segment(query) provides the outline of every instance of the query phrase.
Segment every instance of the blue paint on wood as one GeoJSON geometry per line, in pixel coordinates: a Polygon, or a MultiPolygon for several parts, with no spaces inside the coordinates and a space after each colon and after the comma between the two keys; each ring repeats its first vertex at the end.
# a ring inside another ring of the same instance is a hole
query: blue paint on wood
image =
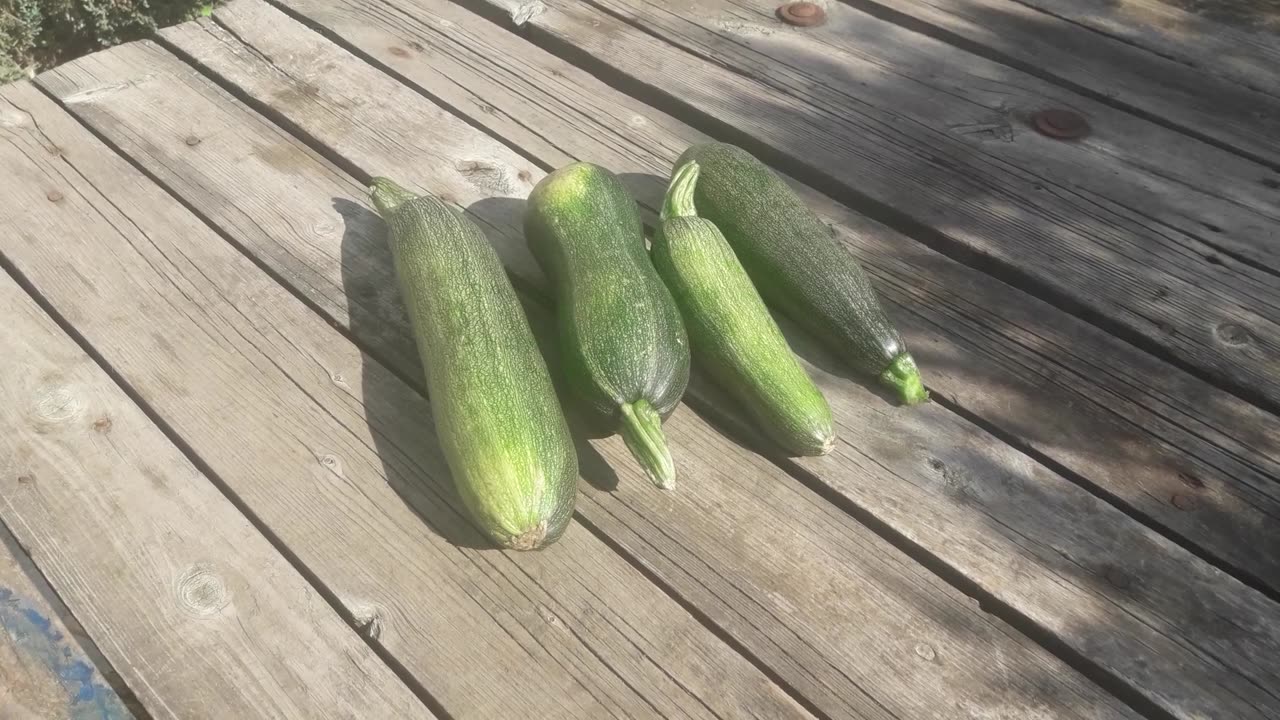
{"type": "Polygon", "coordinates": [[[0,633],[6,636],[21,657],[35,665],[44,668],[66,694],[67,702],[66,717],[72,720],[128,720],[133,717],[124,707],[116,693],[102,681],[95,668],[70,644],[52,621],[33,603],[25,601],[9,588],[0,585],[0,633]]]}

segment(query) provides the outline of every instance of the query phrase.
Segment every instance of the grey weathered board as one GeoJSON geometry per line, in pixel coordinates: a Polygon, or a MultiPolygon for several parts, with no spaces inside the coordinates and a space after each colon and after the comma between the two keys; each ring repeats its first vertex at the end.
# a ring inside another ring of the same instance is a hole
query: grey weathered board
{"type": "MultiPolygon", "coordinates": [[[[828,716],[887,717],[891,714],[946,718],[997,705],[1013,716],[1033,717],[1043,702],[1081,716],[1125,716],[1124,708],[1003,624],[980,612],[972,602],[773,466],[721,437],[695,414],[681,408],[666,424],[681,478],[676,493],[661,493],[646,483],[617,439],[592,443],[599,456],[583,467],[588,480],[614,491],[583,485],[581,516],[639,560],[828,716]]],[[[332,293],[305,290],[326,283],[361,298],[367,289],[394,286],[377,221],[355,201],[343,206],[334,199],[352,191],[347,183],[300,183],[323,175],[300,147],[291,150],[272,127],[175,60],[141,43],[97,55],[41,78],[56,94],[72,99],[68,105],[202,214],[285,278],[305,278],[296,288],[408,377],[418,373],[401,312],[361,318],[324,299],[332,293]],[[346,224],[342,242],[320,242],[311,229],[346,224]],[[309,245],[320,249],[307,269],[287,263],[309,245]],[[130,87],[128,92],[102,94],[83,84],[90,78],[106,87],[130,87]],[[184,137],[199,122],[199,153],[190,153],[184,137]],[[172,81],[138,82],[148,74],[177,75],[172,81]],[[262,161],[282,154],[298,159],[289,165],[262,161]],[[353,267],[352,257],[383,259],[353,267]],[[369,323],[387,326],[382,332],[365,333],[369,323]],[[398,342],[380,340],[393,332],[398,342]]],[[[380,169],[478,208],[503,229],[509,257],[521,258],[509,228],[513,213],[489,185],[532,183],[542,174],[513,153],[472,129],[442,118],[430,103],[278,14],[246,17],[239,31],[274,42],[250,51],[223,33],[220,41],[192,24],[165,32],[176,43],[190,30],[198,42],[214,40],[215,61],[244,69],[242,92],[277,98],[301,124],[386,157],[380,169]],[[420,166],[410,147],[452,132],[452,143],[435,143],[436,162],[420,166]],[[302,76],[317,82],[316,91],[293,92],[302,76]],[[280,66],[263,66],[267,56],[280,58],[280,66]]]]}
{"type": "MultiPolygon", "coordinates": [[[[860,9],[1000,61],[1016,65],[1020,69],[1127,108],[1192,135],[1206,139],[1276,167],[1280,165],[1280,98],[1230,81],[1199,66],[1181,62],[1080,25],[1066,18],[1036,9],[1031,4],[1001,0],[874,0],[851,3],[860,9]]],[[[1073,1],[1062,5],[1079,6],[1073,1]]]]}
{"type": "MultiPolygon", "coordinates": [[[[779,688],[589,532],[577,526],[548,552],[516,554],[491,551],[458,512],[424,401],[346,338],[33,87],[6,87],[9,144],[1,146],[8,195],[0,236],[0,251],[102,358],[322,586],[344,615],[455,717],[497,718],[516,705],[534,716],[582,717],[667,715],[801,717],[805,714],[779,688]]],[[[362,667],[368,649],[359,644],[346,673],[362,718],[413,715],[393,689],[378,690],[385,666],[362,667]]],[[[362,190],[284,136],[258,149],[282,167],[308,167],[308,182],[339,187],[348,198],[362,190]]],[[[97,100],[134,93],[182,96],[176,75],[141,70],[128,85],[99,85],[97,100]]],[[[289,587],[289,568],[266,568],[258,580],[289,587]]],[[[190,574],[194,594],[206,600],[215,586],[208,575],[190,574]]],[[[341,236],[341,228],[312,228],[330,248],[341,236]]],[[[302,652],[287,661],[310,668],[314,653],[302,652]]],[[[251,184],[241,189],[248,204],[265,193],[251,184]]],[[[234,596],[244,574],[228,575],[225,585],[234,596]]],[[[250,623],[251,609],[218,619],[250,623]]],[[[176,682],[183,668],[154,665],[176,682]]],[[[310,596],[313,613],[328,612],[320,597],[310,596]]],[[[176,140],[157,133],[159,119],[146,141],[176,140]]],[[[227,549],[208,562],[240,558],[227,549]]],[[[108,62],[128,48],[96,56],[108,62]]],[[[63,72],[88,80],[74,64],[63,72]]],[[[296,623],[307,622],[305,598],[296,623]]],[[[192,527],[201,537],[217,528],[192,527]]]]}
{"type": "MultiPolygon", "coordinates": [[[[1088,480],[1108,494],[1280,592],[1280,534],[1273,531],[1280,514],[1280,420],[1036,300],[947,259],[811,191],[801,191],[869,265],[936,392],[1088,480]]],[[[289,0],[289,7],[371,57],[386,68],[551,168],[584,158],[618,171],[641,202],[656,208],[670,164],[687,145],[707,138],[511,35],[497,32],[449,2],[400,0],[384,3],[289,0]]],[[[239,2],[216,14],[228,31],[208,22],[166,30],[166,38],[282,113],[291,107],[275,100],[285,82],[292,97],[327,104],[317,88],[225,40],[226,33],[280,24],[284,18],[259,3],[239,2]]],[[[412,154],[364,143],[359,117],[348,113],[348,125],[329,131],[310,120],[310,130],[329,144],[342,137],[341,152],[378,166],[395,156],[404,172],[435,171],[458,160],[421,167],[412,154]]],[[[473,203],[471,212],[492,224],[519,227],[507,203],[473,203]]],[[[524,274],[528,260],[521,243],[494,233],[517,274],[524,274]]],[[[414,142],[421,133],[404,119],[402,142],[414,142]]],[[[459,195],[454,183],[438,190],[472,203],[475,193],[459,195]]],[[[413,349],[406,339],[389,351],[401,355],[413,349]]],[[[388,83],[383,92],[407,97],[388,83]]],[[[435,109],[418,101],[423,117],[435,109]]]]}
{"type": "MultiPolygon", "coordinates": [[[[1229,79],[1242,85],[1280,98],[1280,74],[1275,69],[1280,66],[1280,34],[1257,32],[1180,9],[1163,0],[1017,0],[1023,4],[1055,17],[1061,18],[1107,36],[1116,38],[1151,52],[1229,79]]],[[[1272,0],[1247,0],[1236,5],[1256,4],[1260,11],[1280,15],[1272,0]]],[[[1215,4],[1211,1],[1202,3],[1209,8],[1215,4]]]]}
{"type": "MultiPolygon", "coordinates": [[[[8,275],[0,274],[0,347],[5,347],[6,368],[0,383],[0,515],[81,621],[154,718],[214,718],[264,716],[332,718],[430,717],[430,713],[252,525],[105,374],[8,275]]],[[[70,219],[90,208],[74,187],[35,168],[62,164],[28,133],[47,116],[36,109],[25,112],[32,89],[19,87],[1,93],[0,118],[5,197],[49,208],[30,214],[10,205],[1,221],[6,228],[43,216],[13,239],[41,242],[94,228],[70,219]],[[20,158],[27,153],[45,155],[35,163],[20,158]]],[[[52,672],[74,678],[71,662],[54,655],[52,672]]],[[[111,692],[88,681],[80,690],[87,700],[111,692]]],[[[65,717],[88,717],[98,709],[90,706],[65,717]]]]}
{"type": "MultiPolygon", "coordinates": [[[[76,718],[95,713],[100,720],[131,720],[134,716],[127,703],[137,701],[129,693],[123,700],[114,688],[123,686],[118,676],[101,655],[5,526],[0,522],[0,717],[7,720],[76,718]]],[[[9,280],[0,272],[0,285],[9,280]]]]}
{"type": "MultiPolygon", "coordinates": [[[[867,395],[836,378],[824,375],[824,388],[842,394],[842,419],[851,429],[867,427],[867,422],[899,428],[901,437],[925,437],[931,433],[949,439],[938,443],[946,447],[953,439],[961,448],[945,458],[936,454],[910,458],[883,448],[876,457],[891,458],[898,473],[919,477],[921,464],[927,467],[921,480],[938,479],[948,486],[972,475],[978,480],[992,469],[1000,469],[1004,476],[990,479],[999,490],[986,499],[995,522],[1010,524],[1012,544],[1032,557],[1031,563],[1061,571],[1061,554],[1074,552],[1094,576],[1122,586],[1133,585],[1134,578],[1155,571],[1155,576],[1142,580],[1160,591],[1122,594],[1141,595],[1136,605],[1147,605],[1151,617],[1164,616],[1169,627],[1201,625],[1192,631],[1202,642],[1218,642],[1217,630],[1197,621],[1204,608],[1194,594],[1213,594],[1208,587],[1232,597],[1218,612],[1233,618],[1237,612],[1226,607],[1241,601],[1243,615],[1276,613],[1275,606],[1161,541],[1067,483],[1048,483],[1049,474],[1012,455],[1001,458],[1000,444],[979,441],[980,434],[952,417],[926,409],[910,416],[930,418],[917,423],[867,408],[867,395]],[[1054,525],[1061,531],[1059,550],[1022,548],[1017,526],[1054,525]],[[1043,514],[1024,506],[1017,497],[1005,503],[1000,497],[1023,482],[1036,499],[1050,506],[1043,514]],[[1199,576],[1200,590],[1182,594],[1181,599],[1163,597],[1169,587],[1177,587],[1186,573],[1199,576]],[[1096,530],[1106,527],[1101,544],[1086,537],[1067,539],[1080,521],[1096,530]],[[1137,557],[1108,546],[1118,531],[1127,547],[1144,547],[1137,557]],[[1041,494],[1048,485],[1060,496],[1041,494]],[[973,459],[986,464],[975,472],[973,459]],[[1071,507],[1075,512],[1061,513],[1062,507],[1071,507]]],[[[206,32],[185,27],[167,33],[169,39],[189,49],[197,58],[238,88],[257,87],[258,98],[285,122],[311,134],[315,140],[364,172],[388,172],[395,167],[415,178],[410,157],[396,142],[408,132],[389,132],[428,111],[404,107],[401,99],[384,105],[376,100],[390,92],[374,74],[350,75],[336,67],[362,67],[353,59],[331,51],[326,54],[321,43],[299,39],[281,18],[252,4],[240,3],[228,9],[219,17],[237,34],[258,44],[254,51],[239,49],[233,39],[206,24],[206,32]],[[310,118],[333,104],[349,107],[347,127],[332,128],[310,118]],[[258,67],[266,58],[277,58],[274,68],[258,67]],[[306,48],[286,57],[283,48],[306,48]],[[308,73],[308,67],[324,68],[322,72],[308,73]],[[287,95],[288,102],[271,101],[287,95]],[[274,78],[274,85],[261,79],[274,78]]],[[[1087,649],[1091,643],[1114,642],[1113,636],[1128,626],[1135,634],[1127,656],[1123,650],[1106,658],[1127,679],[1148,687],[1155,700],[1187,713],[1199,712],[1200,703],[1234,702],[1230,699],[1204,699],[1180,689],[1188,680],[1171,681],[1162,676],[1181,660],[1153,672],[1144,666],[1154,659],[1145,652],[1137,659],[1128,656],[1151,640],[1166,647],[1155,654],[1177,653],[1190,663],[1203,665],[1186,676],[1213,688],[1222,679],[1244,694],[1236,708],[1246,712],[1255,701],[1263,706],[1275,699],[1264,693],[1255,695],[1247,681],[1228,680],[1237,671],[1213,669],[1217,661],[1206,656],[1197,660],[1162,641],[1140,622],[1132,625],[1126,611],[1104,610],[1105,621],[1088,620],[1095,606],[1109,607],[1117,590],[1086,590],[1095,597],[1063,598],[1076,590],[1049,590],[1018,580],[1028,569],[1012,574],[998,566],[1001,553],[971,552],[984,546],[980,532],[974,531],[969,550],[948,549],[942,537],[929,538],[928,550],[960,561],[961,566],[980,569],[980,585],[996,587],[998,595],[1014,589],[1019,602],[1041,603],[1031,614],[1087,649]],[[1060,601],[1084,606],[1053,618],[1060,601]]],[[[861,497],[864,508],[891,501],[884,509],[918,505],[921,497],[892,497],[897,490],[889,485],[880,499],[861,497]]],[[[833,480],[839,486],[868,479],[825,466],[822,471],[823,480],[833,480]]],[[[908,537],[922,532],[910,517],[896,517],[908,537]]],[[[1266,678],[1274,674],[1274,668],[1240,668],[1245,674],[1266,678]]],[[[417,40],[387,45],[393,55],[402,56],[417,40]]],[[[948,511],[948,522],[965,521],[965,511],[948,511]]],[[[158,157],[151,165],[160,169],[171,166],[173,161],[158,157]]],[[[449,81],[469,89],[477,86],[455,77],[449,81]]],[[[493,167],[490,174],[510,176],[512,171],[493,167]]],[[[448,31],[455,35],[460,29],[449,19],[448,31]]],[[[523,58],[508,56],[523,67],[530,66],[523,58]]],[[[969,491],[957,500],[979,496],[969,491]]],[[[948,523],[934,520],[933,527],[945,527],[948,523]]],[[[414,51],[424,52],[426,46],[419,42],[414,51]]],[[[514,246],[515,238],[498,241],[514,246]]],[[[501,222],[501,217],[489,216],[491,222],[501,222]]],[[[198,187],[190,180],[173,180],[198,187]]],[[[1274,639],[1263,640],[1264,646],[1274,644],[1274,639]]],[[[935,505],[945,509],[948,500],[935,505]]],[[[939,494],[952,494],[949,487],[939,494]]],[[[913,452],[929,449],[915,446],[913,452]]]]}
{"type": "MultiPolygon", "coordinates": [[[[837,192],[839,198],[905,224],[919,238],[996,269],[1095,322],[1272,407],[1280,406],[1280,378],[1273,370],[1280,351],[1280,287],[1274,275],[1235,260],[1222,250],[1227,228],[1236,240],[1231,247],[1274,255],[1273,192],[1263,183],[1280,182],[1280,176],[1258,164],[1234,177],[1216,173],[1249,161],[992,63],[912,33],[887,24],[867,44],[912,55],[931,42],[939,56],[896,67],[892,58],[861,58],[788,29],[767,36],[739,23],[729,31],[711,21],[699,22],[705,3],[689,4],[678,14],[657,4],[606,2],[645,30],[584,3],[550,1],[523,26],[530,37],[652,98],[682,109],[727,139],[742,141],[837,192]],[[1108,124],[1086,139],[1067,145],[1024,129],[1024,114],[1046,102],[1065,102],[1108,124]],[[1220,191],[1226,186],[1259,201],[1261,210],[1242,209],[1220,191]],[[1177,179],[1194,170],[1200,161],[1200,181],[1188,189],[1177,179]],[[843,62],[852,62],[857,70],[840,76],[843,62]],[[1159,197],[1184,197],[1175,207],[1159,197]],[[665,40],[686,44],[689,53],[665,40]]],[[[854,9],[835,4],[828,28],[854,9]]],[[[490,10],[511,7],[509,0],[485,0],[490,10]]],[[[864,29],[880,21],[863,15],[864,29]]]]}

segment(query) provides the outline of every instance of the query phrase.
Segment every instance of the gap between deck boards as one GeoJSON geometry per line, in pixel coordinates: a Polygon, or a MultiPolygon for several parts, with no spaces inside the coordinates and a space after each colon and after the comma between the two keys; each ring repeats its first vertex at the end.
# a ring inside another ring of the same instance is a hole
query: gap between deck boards
{"type": "MultiPolygon", "coordinates": [[[[298,133],[296,129],[293,130],[295,136],[296,135],[305,141],[314,148],[315,146],[315,140],[304,133],[298,133]]],[[[328,152],[321,146],[318,150],[327,156],[331,154],[328,152]]],[[[261,107],[256,104],[255,103],[255,107],[258,107],[261,111],[261,107]]],[[[274,118],[277,122],[281,121],[277,118],[274,118]]],[[[510,145],[510,143],[504,141],[505,144],[510,145]]],[[[224,87],[227,85],[223,82],[224,87]]]]}

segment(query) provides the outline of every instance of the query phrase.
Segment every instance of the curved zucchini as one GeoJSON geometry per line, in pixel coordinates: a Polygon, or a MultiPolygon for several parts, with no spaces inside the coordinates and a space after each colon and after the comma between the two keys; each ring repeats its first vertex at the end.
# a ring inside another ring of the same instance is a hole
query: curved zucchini
{"type": "Polygon", "coordinates": [[[651,251],[655,267],[673,294],[687,326],[695,362],[703,362],[714,378],[732,391],[762,427],[782,448],[795,455],[812,456],[828,454],[836,442],[831,411],[823,395],[804,371],[729,244],[711,221],[695,216],[693,197],[699,171],[698,163],[691,162],[676,171],[662,211],[661,232],[655,237],[651,251]]]}
{"type": "Polygon", "coordinates": [[[372,200],[387,224],[394,263],[424,367],[437,434],[459,494],[477,526],[502,546],[521,550],[539,548],[554,541],[563,533],[572,516],[578,473],[576,451],[544,361],[516,295],[500,261],[482,231],[460,213],[434,197],[416,196],[386,178],[373,178],[371,189],[372,200]]]}
{"type": "Polygon", "coordinates": [[[677,161],[676,168],[695,160],[701,169],[694,195],[698,215],[712,221],[721,230],[764,299],[818,338],[832,346],[856,370],[892,388],[904,404],[912,405],[929,399],[918,370],[896,329],[889,322],[865,273],[853,256],[833,238],[832,233],[783,180],[743,149],[722,142],[693,145],[677,161]]]}
{"type": "Polygon", "coordinates": [[[689,352],[684,326],[671,294],[656,273],[648,257],[637,206],[619,180],[606,169],[587,163],[575,163],[553,172],[538,183],[529,197],[524,230],[532,251],[555,288],[563,365],[570,388],[600,417],[621,433],[629,448],[652,481],[661,488],[673,487],[676,472],[661,428],[661,420],[675,408],[688,382],[689,352]]]}

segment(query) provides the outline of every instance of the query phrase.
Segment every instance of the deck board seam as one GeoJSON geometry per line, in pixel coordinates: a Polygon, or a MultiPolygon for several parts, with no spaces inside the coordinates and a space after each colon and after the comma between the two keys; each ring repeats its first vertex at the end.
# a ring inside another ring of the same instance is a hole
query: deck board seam
{"type": "MultiPolygon", "coordinates": [[[[284,559],[374,653],[412,693],[440,720],[453,720],[452,716],[404,666],[380,644],[372,641],[360,633],[351,612],[328,586],[324,584],[243,500],[184,439],[101,354],[7,257],[4,253],[0,253],[0,266],[37,304],[55,323],[109,378],[142,412],[180,452],[284,559]]],[[[115,154],[172,197],[174,192],[77,115],[68,111],[64,102],[41,85],[33,85],[79,125],[115,154]]],[[[198,220],[217,232],[217,228],[209,224],[206,218],[196,215],[198,220]]],[[[74,163],[63,155],[62,160],[74,168],[74,163]]],[[[91,203],[96,213],[101,211],[91,203]]]]}
{"type": "MultiPolygon", "coordinates": [[[[383,63],[370,60],[367,55],[357,48],[355,48],[339,38],[336,42],[344,49],[351,53],[376,69],[380,71],[385,72],[393,78],[418,92],[432,102],[436,102],[447,111],[470,123],[470,119],[467,115],[451,105],[444,103],[438,103],[434,95],[421,90],[417,84],[403,80],[399,74],[388,70],[383,63]]],[[[1092,674],[1083,671],[1074,663],[1060,653],[1053,650],[1053,648],[1026,632],[1016,623],[1009,622],[1008,618],[992,612],[989,608],[987,611],[1007,624],[1014,629],[1026,635],[1033,641],[1049,650],[1050,653],[1062,659],[1077,670],[1082,672],[1085,676],[1097,682],[1096,673],[1092,674]]],[[[1173,717],[1166,714],[1163,710],[1152,705],[1147,705],[1150,701],[1143,697],[1139,698],[1140,702],[1136,705],[1128,698],[1116,692],[1110,687],[1103,685],[1104,689],[1108,690],[1135,709],[1149,716],[1160,717],[1173,717]]],[[[291,128],[290,132],[294,134],[300,141],[310,147],[316,148],[318,152],[327,156],[331,152],[336,154],[336,151],[318,149],[317,145],[321,148],[327,148],[324,144],[309,134],[299,128],[291,128]]],[[[995,601],[993,595],[986,603],[980,597],[964,590],[955,583],[948,579],[946,575],[938,572],[927,564],[921,563],[928,570],[944,581],[966,594],[979,600],[985,609],[993,602],[1003,605],[1000,601],[995,601]]],[[[616,549],[616,543],[612,542],[601,533],[595,533],[611,547],[615,547],[615,551],[633,565],[643,570],[643,566],[639,564],[639,561],[628,552],[616,549]]],[[[256,111],[260,112],[270,118],[271,116],[270,108],[251,98],[247,99],[241,99],[256,111]]],[[[507,139],[485,127],[480,127],[480,132],[499,141],[504,145],[510,147],[511,143],[507,139]]],[[[225,82],[215,73],[210,73],[204,68],[193,62],[201,71],[211,75],[212,78],[221,85],[225,82]]],[[[1008,612],[1019,617],[1024,621],[1023,625],[1028,623],[1035,624],[1035,623],[1012,608],[1008,608],[1008,612]]],[[[674,594],[674,590],[668,590],[665,583],[654,581],[650,578],[657,585],[667,591],[667,593],[680,602],[678,595],[674,594]]],[[[1127,683],[1112,675],[1106,669],[1100,670],[1118,682],[1123,683],[1126,687],[1130,687],[1127,683]]],[[[879,532],[873,527],[864,522],[862,524],[879,536],[886,539],[883,533],[879,532]]],[[[797,474],[784,466],[782,468],[795,478],[797,474]]],[[[1046,629],[1037,625],[1038,629],[1046,634],[1052,635],[1052,633],[1046,629]]],[[[288,8],[279,8],[277,5],[277,9],[281,9],[292,16],[295,15],[288,8]]],[[[950,571],[956,575],[960,575],[960,571],[947,566],[950,571]]],[[[363,350],[365,346],[363,342],[355,341],[363,350]]],[[[909,553],[907,554],[919,563],[919,558],[909,553]]],[[[285,283],[286,287],[289,287],[291,291],[297,292],[291,285],[285,283]]],[[[1085,662],[1097,665],[1094,661],[1084,658],[1085,662]]],[[[303,23],[313,30],[312,23],[305,22],[303,23]]],[[[321,35],[333,39],[325,32],[320,32],[321,35]]],[[[928,551],[916,546],[921,551],[927,553],[928,551]]],[[[938,563],[945,565],[944,561],[938,560],[938,563]]],[[[750,656],[743,653],[746,658],[750,659],[750,656]]],[[[676,119],[683,119],[678,114],[676,119]]],[[[855,520],[858,520],[857,516],[853,516],[855,520]]],[[[710,628],[714,631],[719,628],[710,628]]],[[[1072,654],[1078,651],[1071,650],[1072,654]]],[[[986,592],[978,590],[981,594],[986,592]]],[[[644,97],[639,99],[646,101],[644,97]]],[[[581,520],[585,524],[589,524],[585,521],[581,520]]],[[[645,577],[649,577],[648,572],[645,577]]],[[[684,606],[684,601],[680,603],[684,606]]],[[[1137,691],[1132,691],[1136,695],[1137,691]]],[[[273,6],[276,4],[271,2],[273,6]]],[[[525,156],[523,152],[521,156],[525,156]]],[[[739,649],[735,646],[735,650],[739,649]]]]}

